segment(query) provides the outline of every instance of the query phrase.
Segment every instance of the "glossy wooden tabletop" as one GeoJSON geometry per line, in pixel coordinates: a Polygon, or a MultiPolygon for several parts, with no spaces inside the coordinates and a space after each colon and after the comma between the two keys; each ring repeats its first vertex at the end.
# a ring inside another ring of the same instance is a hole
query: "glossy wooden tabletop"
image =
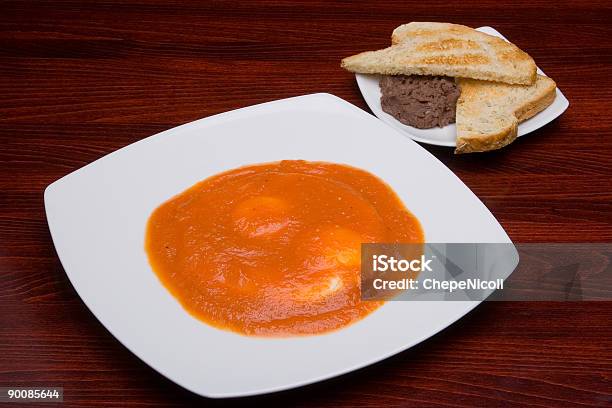
{"type": "Polygon", "coordinates": [[[198,397],[173,384],[131,354],[94,318],[73,290],[55,253],[44,215],[43,189],[54,180],[106,154],[152,134],[209,115],[270,100],[315,92],[330,92],[367,110],[352,75],[339,68],[339,59],[357,52],[387,46],[392,28],[409,21],[447,21],[475,26],[491,25],[533,56],[539,66],[556,81],[571,103],[561,118],[499,152],[455,157],[448,148],[424,146],[456,173],[487,205],[515,242],[612,242],[611,214],[612,138],[612,4],[608,1],[516,1],[398,2],[208,2],[124,0],[85,2],[57,0],[51,2],[1,1],[0,12],[0,386],[64,386],[66,406],[111,406],[238,405],[248,403],[303,407],[440,406],[612,406],[612,302],[491,302],[482,305],[450,328],[406,352],[358,372],[301,389],[245,400],[215,401],[198,397]]]}

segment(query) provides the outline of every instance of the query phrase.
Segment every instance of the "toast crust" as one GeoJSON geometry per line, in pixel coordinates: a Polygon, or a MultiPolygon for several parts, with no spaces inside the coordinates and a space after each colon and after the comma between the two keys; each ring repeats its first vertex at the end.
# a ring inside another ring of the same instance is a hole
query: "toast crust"
{"type": "Polygon", "coordinates": [[[524,121],[534,116],[552,104],[556,96],[556,84],[553,82],[552,86],[539,98],[525,105],[522,109],[518,110],[515,114],[517,118],[519,123],[524,121]]]}
{"type": "Polygon", "coordinates": [[[475,136],[477,137],[457,137],[455,154],[482,152],[500,149],[510,144],[517,138],[518,122],[514,122],[509,126],[507,126],[495,133],[491,133],[485,137],[475,136]]]}

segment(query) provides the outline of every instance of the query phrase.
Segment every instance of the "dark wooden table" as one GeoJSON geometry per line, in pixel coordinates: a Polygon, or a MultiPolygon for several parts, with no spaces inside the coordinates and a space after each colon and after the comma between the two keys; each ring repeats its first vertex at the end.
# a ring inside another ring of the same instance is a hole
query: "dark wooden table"
{"type": "Polygon", "coordinates": [[[340,2],[304,1],[288,2],[187,2],[171,0],[111,0],[86,2],[59,0],[46,2],[0,1],[0,386],[64,386],[66,406],[141,406],[273,404],[296,406],[509,406],[529,404],[539,406],[612,406],[612,302],[491,302],[482,305],[461,321],[415,348],[359,372],[301,389],[249,399],[218,401],[198,397],[176,386],[132,355],[92,316],[71,287],[55,253],[44,215],[43,190],[49,183],[99,157],[152,134],[195,119],[265,101],[314,92],[330,92],[367,110],[352,75],[338,68],[341,57],[387,45],[393,27],[409,21],[448,21],[474,26],[491,25],[533,56],[540,67],[555,80],[572,104],[566,113],[554,122],[496,153],[455,157],[449,148],[425,147],[448,166],[487,204],[515,242],[611,242],[612,160],[612,4],[608,1],[516,1],[408,2],[340,2]]]}

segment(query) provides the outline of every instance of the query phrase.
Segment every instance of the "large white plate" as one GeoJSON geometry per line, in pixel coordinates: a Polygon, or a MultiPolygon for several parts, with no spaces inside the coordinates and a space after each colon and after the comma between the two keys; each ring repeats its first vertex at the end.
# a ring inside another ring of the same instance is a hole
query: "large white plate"
{"type": "Polygon", "coordinates": [[[342,330],[319,336],[278,339],[251,338],[213,328],[191,317],[159,282],[149,266],[144,249],[145,224],[152,210],[164,201],[200,180],[222,171],[249,164],[287,159],[304,159],[343,163],[365,169],[379,176],[392,186],[407,206],[421,220],[428,242],[510,242],[506,233],[479,199],[447,168],[424,149],[372,116],[333,95],[315,94],[262,104],[202,119],[155,135],[110,154],[54,182],[45,190],[45,205],[50,231],[64,269],[81,298],[107,329],[132,352],[156,370],[178,384],[202,396],[217,397],[244,396],[281,390],[323,380],[373,363],[413,346],[451,324],[476,306],[478,302],[390,302],[363,320],[342,330]]]}
{"type": "MultiPolygon", "coordinates": [[[[420,129],[403,124],[390,115],[382,111],[380,100],[381,94],[379,86],[380,76],[376,75],[356,74],[356,79],[360,90],[366,102],[374,114],[379,118],[412,139],[423,143],[442,146],[456,147],[456,128],[455,124],[448,125],[442,128],[420,129]]],[[[543,111],[531,118],[519,124],[518,131],[518,136],[522,136],[540,128],[553,120],[562,114],[569,107],[569,102],[558,87],[556,90],[556,97],[553,103],[543,111]]],[[[476,29],[480,31],[495,36],[506,39],[503,35],[491,27],[485,26],[476,29]]],[[[546,75],[538,68],[538,74],[546,75]]]]}

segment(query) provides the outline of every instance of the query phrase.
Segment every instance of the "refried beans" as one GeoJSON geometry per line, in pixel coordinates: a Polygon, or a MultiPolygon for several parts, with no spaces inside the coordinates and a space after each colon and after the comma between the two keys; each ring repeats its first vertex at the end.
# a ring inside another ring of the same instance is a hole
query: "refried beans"
{"type": "Polygon", "coordinates": [[[382,110],[391,115],[402,123],[416,128],[425,129],[436,127],[442,127],[455,122],[456,104],[460,95],[460,91],[454,80],[450,77],[413,75],[409,76],[398,75],[394,76],[383,76],[380,82],[382,110]]]}

